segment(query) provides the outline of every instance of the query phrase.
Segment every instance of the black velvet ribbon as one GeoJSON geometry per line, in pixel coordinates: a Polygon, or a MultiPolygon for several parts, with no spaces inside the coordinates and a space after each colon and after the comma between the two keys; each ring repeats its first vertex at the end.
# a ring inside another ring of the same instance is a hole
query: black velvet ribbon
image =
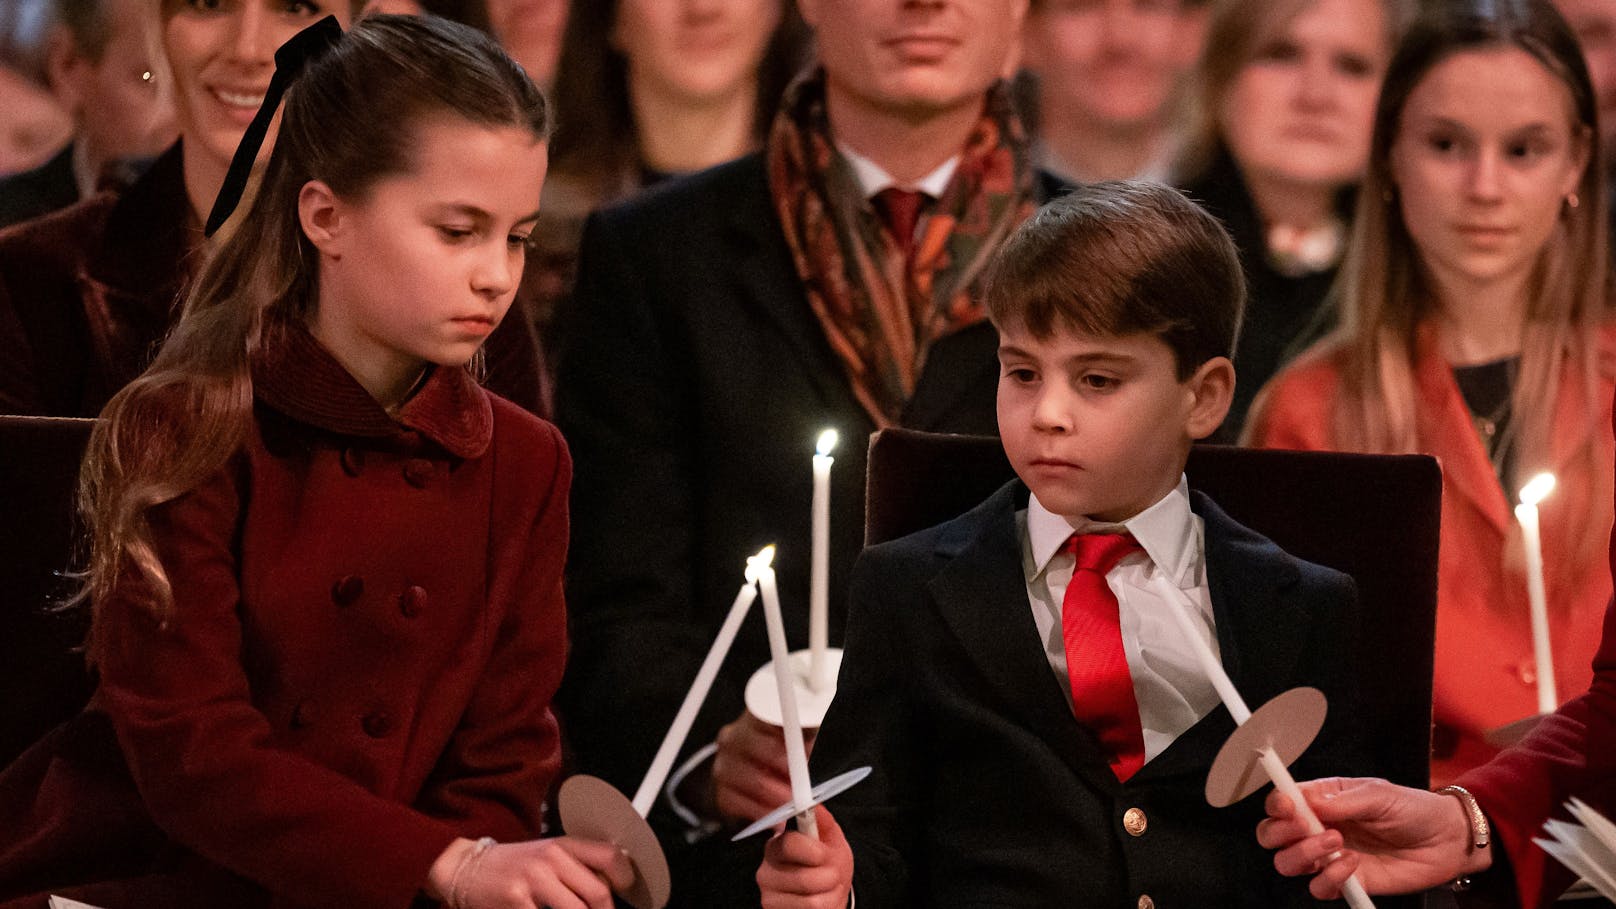
{"type": "Polygon", "coordinates": [[[290,38],[274,53],[275,70],[261,106],[246,131],[233,157],[225,178],[205,225],[205,235],[211,237],[235,211],[244,193],[253,167],[272,121],[286,90],[312,59],[337,44],[343,36],[343,31],[335,16],[326,16],[290,38]]]}

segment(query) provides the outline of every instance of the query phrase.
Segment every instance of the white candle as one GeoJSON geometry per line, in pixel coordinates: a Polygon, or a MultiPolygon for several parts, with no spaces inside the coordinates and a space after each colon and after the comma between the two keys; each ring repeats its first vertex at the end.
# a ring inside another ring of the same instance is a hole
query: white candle
{"type": "Polygon", "coordinates": [[[1540,473],[1531,479],[1520,491],[1520,502],[1514,510],[1521,527],[1526,560],[1530,613],[1537,681],[1538,709],[1541,714],[1553,713],[1559,706],[1547,612],[1538,505],[1553,489],[1556,481],[1552,474],[1540,473]]]}
{"type": "Polygon", "coordinates": [[[765,567],[772,562],[775,547],[769,546],[748,560],[745,582],[738,592],[729,612],[698,673],[632,801],[635,810],[643,817],[648,815],[680,749],[684,742],[740,627],[757,595],[756,576],[759,567],[765,567]]]}
{"type": "Polygon", "coordinates": [[[809,685],[815,691],[821,691],[831,682],[826,676],[826,651],[828,647],[828,572],[830,473],[834,460],[830,455],[838,440],[837,430],[829,429],[819,435],[816,453],[813,458],[813,479],[810,606],[810,662],[809,685]]]}
{"type": "MultiPolygon", "coordinates": [[[[808,806],[812,798],[812,788],[808,769],[806,749],[797,710],[794,676],[789,665],[789,654],[774,572],[771,567],[761,567],[756,575],[761,590],[774,673],[778,689],[793,803],[797,806],[808,806]]],[[[812,809],[808,808],[797,816],[800,830],[813,838],[818,839],[817,825],[812,809]]]]}
{"type": "MultiPolygon", "coordinates": [[[[1173,605],[1169,610],[1185,639],[1189,641],[1201,666],[1237,725],[1242,725],[1251,717],[1251,711],[1191,617],[1192,604],[1179,588],[1161,571],[1157,571],[1152,581],[1160,597],[1173,605]]],[[[1265,748],[1259,754],[1262,765],[1276,789],[1289,796],[1311,835],[1323,832],[1324,828],[1304,798],[1285,764],[1271,748],[1265,748]]],[[[1355,874],[1343,886],[1343,896],[1353,909],[1373,909],[1373,905],[1355,874]]]]}

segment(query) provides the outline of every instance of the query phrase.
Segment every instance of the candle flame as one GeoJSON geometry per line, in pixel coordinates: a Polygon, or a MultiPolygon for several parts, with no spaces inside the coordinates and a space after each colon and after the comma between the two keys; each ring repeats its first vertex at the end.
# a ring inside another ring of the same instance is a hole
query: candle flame
{"type": "Polygon", "coordinates": [[[777,547],[773,544],[769,544],[753,556],[748,558],[745,576],[749,582],[755,583],[759,574],[770,567],[777,547]]]}
{"type": "Polygon", "coordinates": [[[1535,507],[1554,489],[1556,481],[1553,474],[1544,472],[1533,477],[1519,492],[1519,499],[1521,504],[1535,507]]]}
{"type": "Polygon", "coordinates": [[[816,451],[819,456],[828,456],[831,452],[838,442],[839,438],[838,432],[834,429],[826,429],[820,435],[817,440],[816,451]]]}

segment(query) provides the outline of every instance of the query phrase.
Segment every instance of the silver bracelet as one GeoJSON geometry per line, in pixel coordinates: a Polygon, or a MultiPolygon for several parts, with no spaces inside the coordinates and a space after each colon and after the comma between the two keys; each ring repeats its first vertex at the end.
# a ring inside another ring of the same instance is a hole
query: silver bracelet
{"type": "Polygon", "coordinates": [[[464,896],[464,887],[470,880],[485,853],[498,843],[494,838],[485,836],[477,840],[466,854],[461,859],[451,880],[447,902],[450,909],[465,909],[464,896]]]}

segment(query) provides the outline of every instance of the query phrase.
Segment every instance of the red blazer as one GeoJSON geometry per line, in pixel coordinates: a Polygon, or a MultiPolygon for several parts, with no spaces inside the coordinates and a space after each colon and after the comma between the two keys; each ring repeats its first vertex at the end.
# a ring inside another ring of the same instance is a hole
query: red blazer
{"type": "MultiPolygon", "coordinates": [[[[1498,753],[1484,738],[1485,732],[1538,712],[1527,590],[1519,532],[1510,505],[1470,421],[1466,404],[1440,351],[1434,325],[1417,331],[1415,363],[1418,451],[1438,457],[1444,474],[1433,704],[1435,725],[1432,782],[1440,786],[1498,753]]],[[[1568,364],[1562,374],[1552,458],[1559,485],[1541,507],[1543,548],[1558,692],[1566,699],[1588,688],[1598,629],[1612,592],[1611,574],[1597,557],[1578,564],[1574,551],[1590,535],[1608,536],[1612,525],[1612,474],[1616,464],[1616,446],[1605,428],[1611,417],[1613,376],[1605,369],[1598,378],[1598,422],[1587,421],[1580,370],[1568,364]],[[1572,471],[1566,464],[1572,454],[1588,443],[1596,446],[1599,467],[1592,476],[1572,471]],[[1605,505],[1594,526],[1585,523],[1583,508],[1591,495],[1605,505]]],[[[1250,444],[1269,448],[1335,449],[1333,429],[1342,361],[1340,350],[1316,349],[1276,377],[1260,396],[1248,425],[1250,444]]],[[[1603,352],[1616,351],[1616,327],[1602,333],[1603,352]]]]}
{"type": "Polygon", "coordinates": [[[477,387],[463,370],[437,369],[394,421],[300,328],[254,365],[257,421],[240,455],[219,475],[152,515],[153,534],[174,587],[175,613],[165,627],[120,593],[101,604],[93,643],[100,685],[85,713],[0,773],[0,899],[37,907],[47,889],[112,907],[156,905],[406,907],[414,900],[433,861],[456,836],[522,839],[539,835],[542,803],[559,766],[558,730],[549,705],[561,677],[566,643],[561,577],[566,547],[570,461],[557,430],[477,387]]]}

